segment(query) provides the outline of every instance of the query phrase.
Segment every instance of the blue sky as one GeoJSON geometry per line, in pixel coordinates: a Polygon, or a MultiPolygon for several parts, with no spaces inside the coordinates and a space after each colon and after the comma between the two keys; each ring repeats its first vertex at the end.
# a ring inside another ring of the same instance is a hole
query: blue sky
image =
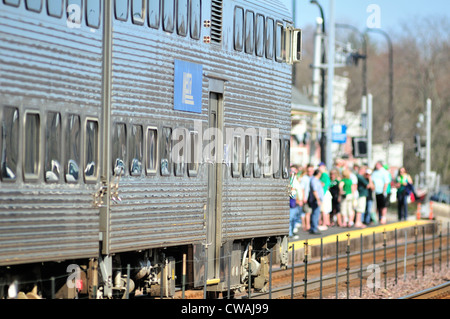
{"type": "MultiPolygon", "coordinates": [[[[370,5],[375,5],[379,8],[381,29],[394,32],[400,31],[399,25],[402,23],[407,23],[417,17],[427,17],[436,15],[443,16],[447,16],[450,20],[450,0],[334,0],[335,14],[336,23],[345,23],[353,25],[362,31],[367,27],[367,22],[368,18],[373,18],[375,11],[366,12],[370,5]]],[[[319,9],[315,4],[310,4],[310,0],[294,0],[296,3],[296,27],[304,28],[307,24],[314,24],[315,18],[321,15],[319,9]]],[[[317,0],[324,10],[325,20],[330,16],[329,6],[330,0],[317,0]]],[[[293,0],[280,0],[285,3],[289,10],[292,8],[293,0]]]]}

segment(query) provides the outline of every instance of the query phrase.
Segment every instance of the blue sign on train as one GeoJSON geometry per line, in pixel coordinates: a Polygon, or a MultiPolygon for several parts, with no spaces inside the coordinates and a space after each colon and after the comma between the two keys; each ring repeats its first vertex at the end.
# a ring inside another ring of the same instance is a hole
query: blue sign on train
{"type": "Polygon", "coordinates": [[[199,113],[202,113],[202,65],[179,60],[175,60],[175,69],[174,92],[174,109],[176,110],[199,113]]]}

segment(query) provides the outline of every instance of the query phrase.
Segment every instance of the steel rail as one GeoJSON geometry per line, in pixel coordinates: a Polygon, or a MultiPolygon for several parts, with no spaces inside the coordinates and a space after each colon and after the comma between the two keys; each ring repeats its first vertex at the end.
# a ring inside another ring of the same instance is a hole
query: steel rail
{"type": "MultiPolygon", "coordinates": [[[[359,279],[361,268],[351,268],[348,273],[347,270],[338,272],[338,274],[334,273],[323,276],[322,280],[318,277],[312,279],[308,279],[308,283],[311,287],[310,290],[315,291],[319,289],[318,286],[321,282],[333,282],[327,285],[323,285],[324,290],[329,289],[335,286],[333,279],[338,278],[338,284],[344,284],[346,276],[351,275],[351,280],[359,279]]],[[[287,292],[294,290],[294,295],[299,294],[306,284],[300,279],[297,283],[291,283],[272,288],[273,297],[288,297],[289,293],[287,292]],[[287,291],[283,295],[282,291],[287,291]]],[[[405,260],[404,258],[399,258],[396,260],[393,258],[386,261],[386,264],[388,272],[394,269],[396,263],[401,265],[405,260]]],[[[269,292],[252,292],[252,299],[267,299],[269,295],[269,292]]],[[[408,267],[413,266],[415,257],[414,254],[406,257],[406,262],[408,267]]],[[[292,271],[292,266],[287,269],[278,269],[271,271],[274,273],[285,271],[292,271]]],[[[425,256],[432,256],[434,252],[440,252],[438,248],[433,251],[428,250],[425,254],[425,256]]],[[[300,269],[305,265],[302,263],[294,264],[294,268],[298,268],[300,269]]],[[[362,254],[368,254],[373,252],[373,250],[367,250],[362,254]]],[[[334,256],[326,259],[328,261],[332,261],[336,259],[334,256]]],[[[314,262],[308,263],[308,265],[321,263],[319,260],[314,262]]],[[[381,251],[385,248],[381,247],[375,251],[381,251]]],[[[426,262],[431,262],[430,260],[426,260],[426,262]]],[[[288,273],[285,277],[289,277],[288,273]]],[[[243,296],[244,299],[247,296],[243,296]]],[[[342,256],[347,256],[343,254],[342,256]]],[[[422,254],[420,254],[421,258],[422,254]]]]}
{"type": "Polygon", "coordinates": [[[449,281],[442,284],[417,292],[398,298],[399,299],[432,299],[425,296],[434,296],[444,294],[450,294],[450,281],[449,281]]]}

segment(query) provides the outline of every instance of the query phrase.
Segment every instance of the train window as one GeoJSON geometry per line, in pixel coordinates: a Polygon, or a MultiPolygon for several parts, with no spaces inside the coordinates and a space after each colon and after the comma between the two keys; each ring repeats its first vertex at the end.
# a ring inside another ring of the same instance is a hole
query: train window
{"type": "Polygon", "coordinates": [[[239,177],[241,174],[241,137],[239,136],[234,136],[233,140],[232,159],[231,168],[233,177],[239,177]]]}
{"type": "Polygon", "coordinates": [[[284,57],[284,51],[283,53],[284,45],[284,32],[283,25],[281,22],[277,22],[276,27],[276,31],[275,44],[276,42],[275,49],[275,55],[276,61],[281,62],[283,61],[284,57]]]}
{"type": "Polygon", "coordinates": [[[263,165],[264,177],[268,177],[272,176],[273,167],[272,156],[272,141],[269,139],[265,139],[263,147],[263,165]]]}
{"type": "Polygon", "coordinates": [[[147,148],[146,150],[147,154],[146,159],[146,174],[149,175],[155,175],[157,170],[158,147],[158,133],[157,128],[151,127],[147,129],[147,148]]]}
{"type": "Polygon", "coordinates": [[[188,150],[189,150],[189,154],[188,156],[189,160],[188,165],[188,176],[193,177],[197,176],[198,172],[199,165],[199,161],[201,149],[199,147],[198,131],[190,131],[190,137],[189,142],[190,146],[188,150]]]}
{"type": "Polygon", "coordinates": [[[171,175],[172,165],[171,153],[172,147],[172,129],[168,127],[164,127],[162,130],[161,143],[161,160],[160,165],[161,175],[165,176],[169,176],[171,175]]]}
{"type": "Polygon", "coordinates": [[[183,129],[178,128],[174,130],[173,134],[173,138],[176,144],[173,147],[172,151],[174,163],[174,168],[175,176],[184,176],[185,166],[185,150],[187,146],[185,130],[183,129]]]}
{"type": "Polygon", "coordinates": [[[150,27],[157,29],[159,28],[160,20],[160,0],[149,0],[148,7],[148,22],[150,27]]]}
{"type": "Polygon", "coordinates": [[[164,31],[171,32],[175,31],[174,30],[174,15],[175,9],[174,4],[174,0],[163,0],[163,27],[164,31]]]}
{"type": "Polygon", "coordinates": [[[85,167],[84,174],[86,182],[91,181],[96,181],[98,173],[99,153],[98,146],[99,148],[99,135],[98,120],[87,120],[86,124],[85,139],[85,167]]]}
{"type": "Polygon", "coordinates": [[[3,1],[5,4],[13,6],[18,7],[20,3],[20,0],[3,0],[3,1]]]}
{"type": "Polygon", "coordinates": [[[143,0],[132,0],[132,8],[131,6],[132,14],[132,22],[135,24],[139,25],[143,25],[145,20],[145,1],[143,0]]]}
{"type": "Polygon", "coordinates": [[[246,10],[245,23],[245,52],[251,54],[255,53],[254,52],[255,41],[254,40],[254,27],[255,23],[254,22],[254,13],[251,11],[246,10]]]}
{"type": "Polygon", "coordinates": [[[200,39],[201,33],[201,0],[191,0],[190,5],[190,32],[191,38],[196,39],[196,40],[200,39]]]}
{"type": "Polygon", "coordinates": [[[257,178],[261,177],[261,160],[262,152],[261,154],[262,146],[262,137],[257,136],[255,145],[253,149],[254,153],[253,162],[253,175],[256,179],[257,178]]]}
{"type": "Polygon", "coordinates": [[[45,134],[45,161],[44,168],[45,176],[44,174],[45,181],[49,183],[56,182],[60,181],[61,169],[61,117],[60,113],[54,112],[50,112],[47,114],[47,118],[45,134]]]}
{"type": "Polygon", "coordinates": [[[252,161],[253,163],[252,156],[252,136],[248,135],[245,135],[244,142],[244,148],[243,177],[251,177],[252,171],[252,161]]]}
{"type": "Polygon", "coordinates": [[[113,129],[112,152],[112,158],[113,162],[112,165],[113,172],[112,172],[114,176],[124,175],[126,170],[125,165],[126,161],[127,149],[127,129],[125,123],[116,123],[113,129]]]}
{"type": "Polygon", "coordinates": [[[37,180],[39,172],[40,142],[40,118],[39,114],[35,113],[27,113],[25,119],[25,140],[24,147],[24,177],[25,181],[37,180]]]}
{"type": "Polygon", "coordinates": [[[274,139],[273,142],[272,161],[273,173],[273,177],[276,178],[280,178],[281,174],[281,148],[280,150],[281,144],[281,140],[279,139],[274,139]]]}
{"type": "Polygon", "coordinates": [[[67,0],[67,10],[66,8],[67,16],[67,22],[72,25],[79,24],[81,24],[82,16],[82,0],[67,0]]]}
{"type": "Polygon", "coordinates": [[[81,131],[81,127],[80,116],[71,114],[68,118],[65,139],[65,155],[66,153],[65,179],[67,183],[74,183],[78,182],[79,178],[80,153],[81,131]]]}
{"type": "Polygon", "coordinates": [[[244,32],[243,34],[244,20],[244,12],[243,8],[239,7],[235,7],[234,16],[234,49],[237,51],[242,51],[243,49],[243,40],[244,32]]]}
{"type": "Polygon", "coordinates": [[[1,127],[1,179],[4,181],[12,181],[16,180],[17,163],[19,151],[19,122],[20,122],[18,109],[13,107],[4,107],[2,120],[1,127]]]}
{"type": "Polygon", "coordinates": [[[282,153],[282,157],[283,155],[282,162],[282,177],[283,179],[287,179],[291,176],[289,176],[290,158],[290,141],[289,139],[285,139],[283,140],[282,153]]]}
{"type": "Polygon", "coordinates": [[[188,0],[177,0],[177,11],[176,9],[177,15],[177,34],[182,36],[186,36],[187,35],[188,23],[188,0]]]}
{"type": "Polygon", "coordinates": [[[61,18],[63,10],[63,0],[47,0],[47,11],[48,15],[59,18],[61,18]]]}
{"type": "Polygon", "coordinates": [[[256,37],[255,41],[256,51],[256,55],[262,57],[264,53],[264,31],[265,23],[264,16],[259,14],[257,14],[256,19],[256,28],[255,37],[256,37]]]}
{"type": "Polygon", "coordinates": [[[274,21],[271,17],[266,19],[265,38],[265,46],[266,58],[271,59],[273,59],[274,51],[274,21]]]}
{"type": "Polygon", "coordinates": [[[94,28],[99,28],[100,24],[101,8],[100,0],[86,0],[86,22],[89,27],[94,28]]]}
{"type": "Polygon", "coordinates": [[[140,176],[142,172],[143,147],[143,129],[141,125],[133,125],[130,132],[130,174],[133,176],[140,176]]]}
{"type": "Polygon", "coordinates": [[[114,8],[115,10],[115,17],[117,20],[126,21],[128,20],[128,16],[129,0],[115,0],[114,8]]]}
{"type": "Polygon", "coordinates": [[[42,0],[26,0],[25,3],[26,9],[32,11],[36,12],[40,12],[42,8],[42,0]]]}

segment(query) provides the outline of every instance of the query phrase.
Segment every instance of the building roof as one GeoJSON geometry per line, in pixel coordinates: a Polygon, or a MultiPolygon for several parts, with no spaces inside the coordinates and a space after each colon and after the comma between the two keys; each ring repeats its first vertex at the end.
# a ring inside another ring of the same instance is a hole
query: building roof
{"type": "Polygon", "coordinates": [[[319,113],[323,112],[321,107],[314,104],[309,98],[299,91],[296,87],[292,87],[292,111],[297,112],[319,113]]]}

